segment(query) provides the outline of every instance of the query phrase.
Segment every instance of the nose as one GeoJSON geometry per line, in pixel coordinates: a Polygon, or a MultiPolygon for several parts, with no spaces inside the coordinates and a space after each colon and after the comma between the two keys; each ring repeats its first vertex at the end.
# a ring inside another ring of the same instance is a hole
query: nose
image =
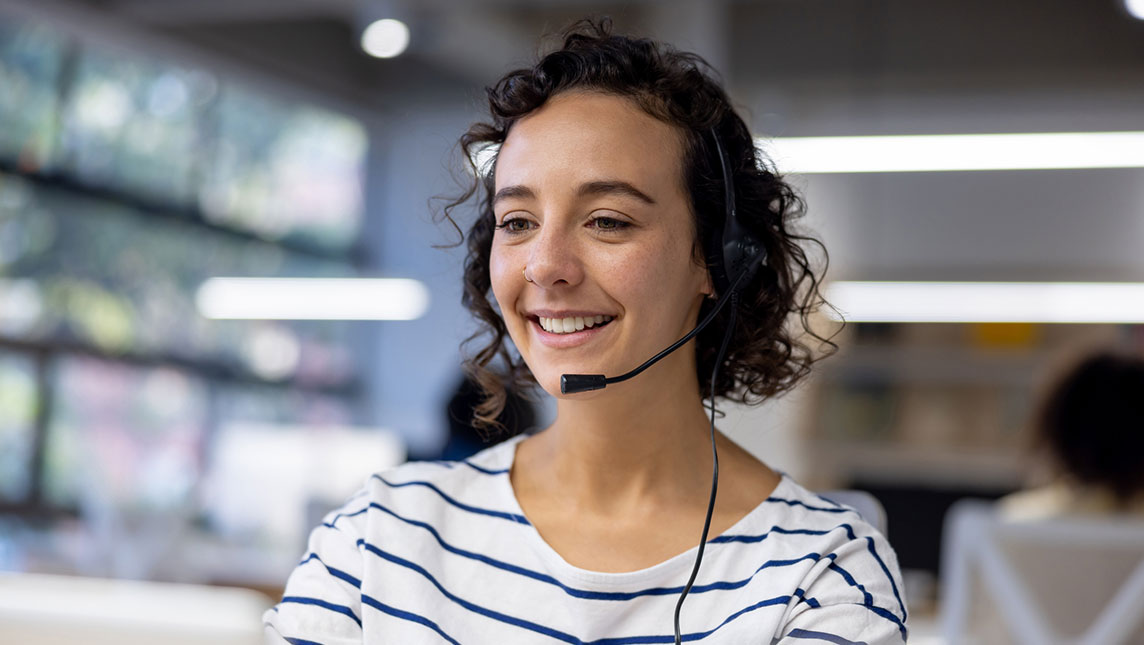
{"type": "Polygon", "coordinates": [[[575,286],[583,280],[584,270],[581,256],[574,236],[563,230],[557,225],[542,226],[531,242],[525,274],[537,286],[548,288],[563,286],[575,286]]]}

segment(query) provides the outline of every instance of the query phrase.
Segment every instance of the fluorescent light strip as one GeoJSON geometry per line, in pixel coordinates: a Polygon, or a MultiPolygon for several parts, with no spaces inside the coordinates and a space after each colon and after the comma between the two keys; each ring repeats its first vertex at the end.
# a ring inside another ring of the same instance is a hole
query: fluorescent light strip
{"type": "Polygon", "coordinates": [[[423,315],[429,305],[429,292],[421,282],[407,279],[245,278],[217,277],[205,281],[196,294],[196,303],[201,316],[214,319],[263,319],[326,320],[413,320],[423,315]]]}
{"type": "Polygon", "coordinates": [[[961,171],[1108,168],[1144,167],[1144,132],[1076,132],[1060,133],[917,135],[817,137],[756,139],[756,143],[783,173],[813,174],[831,173],[961,171]]]}
{"type": "MultiPolygon", "coordinates": [[[[1090,323],[1144,323],[1144,283],[1090,283],[1074,282],[1052,283],[988,282],[859,282],[834,282],[827,289],[826,298],[841,312],[844,319],[853,322],[907,322],[911,323],[982,322],[1090,323]]],[[[836,318],[833,312],[827,311],[828,315],[836,318]]]]}
{"type": "MultiPolygon", "coordinates": [[[[1113,132],[856,136],[822,137],[756,138],[755,143],[782,173],[805,174],[858,173],[1119,168],[1144,168],[1144,132],[1113,132]]],[[[483,174],[488,172],[499,145],[493,144],[475,150],[473,162],[483,174]]]]}

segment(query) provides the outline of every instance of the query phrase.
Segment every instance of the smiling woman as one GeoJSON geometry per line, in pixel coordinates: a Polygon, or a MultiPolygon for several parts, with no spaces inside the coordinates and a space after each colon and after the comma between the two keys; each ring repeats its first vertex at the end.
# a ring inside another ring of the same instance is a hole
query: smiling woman
{"type": "Polygon", "coordinates": [[[535,385],[556,399],[557,419],[539,434],[517,437],[458,463],[409,464],[374,476],[362,492],[317,528],[279,606],[267,615],[267,634],[277,642],[490,643],[903,643],[907,634],[896,556],[883,537],[854,511],[814,495],[718,433],[706,413],[716,398],[757,402],[791,389],[816,359],[806,339],[828,342],[808,330],[807,315],[822,303],[805,247],[818,242],[792,231],[802,204],[755,150],[749,131],[700,58],[652,41],[613,35],[607,22],[582,22],[567,31],[562,46],[530,68],[511,72],[488,90],[493,123],[474,125],[461,141],[465,153],[496,143],[496,160],[458,204],[480,194],[480,213],[468,233],[464,301],[491,334],[467,364],[487,395],[474,420],[492,428],[509,381],[535,385]],[[610,379],[608,388],[572,392],[565,375],[628,373],[658,353],[661,358],[633,379],[610,379]],[[744,245],[751,248],[745,269],[728,259],[744,245]],[[683,340],[679,352],[660,351],[683,340]]]}
{"type": "MultiPolygon", "coordinates": [[[[565,373],[619,373],[630,369],[685,334],[695,323],[704,296],[713,293],[707,269],[696,255],[693,220],[682,178],[682,140],[671,125],[650,116],[627,98],[599,92],[571,90],[557,95],[513,125],[496,159],[493,210],[497,222],[488,261],[492,289],[513,343],[533,376],[546,392],[559,392],[560,376],[565,373]],[[559,336],[539,325],[540,317],[564,320],[588,316],[612,317],[610,325],[572,331],[562,324],[559,336]]],[[[692,354],[678,351],[637,382],[611,393],[652,389],[690,393],[701,415],[692,354]]],[[[577,400],[602,396],[578,395],[577,400]]]]}

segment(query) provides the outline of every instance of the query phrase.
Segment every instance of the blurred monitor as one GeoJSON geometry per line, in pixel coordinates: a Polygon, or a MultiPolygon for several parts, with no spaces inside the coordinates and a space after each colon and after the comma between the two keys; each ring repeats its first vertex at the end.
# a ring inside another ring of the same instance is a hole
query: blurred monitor
{"type": "Polygon", "coordinates": [[[196,195],[195,176],[200,153],[200,132],[203,112],[216,91],[217,81],[205,73],[158,62],[131,52],[116,52],[84,45],[80,50],[62,114],[60,147],[64,166],[69,173],[88,184],[112,187],[149,201],[181,207],[192,206],[196,195]]]}
{"type": "Polygon", "coordinates": [[[142,368],[90,358],[57,358],[50,373],[54,404],[46,437],[43,490],[46,500],[59,507],[108,508],[120,513],[155,513],[185,507],[193,502],[193,491],[200,473],[207,417],[207,388],[202,381],[170,368],[142,368]]]}
{"type": "Polygon", "coordinates": [[[235,424],[261,424],[295,426],[349,426],[354,424],[355,412],[347,399],[322,393],[266,384],[242,383],[220,385],[215,400],[217,422],[220,434],[224,433],[223,427],[235,424]]]}
{"type": "Polygon", "coordinates": [[[364,126],[351,118],[317,108],[291,106],[231,85],[223,86],[215,109],[216,131],[210,162],[204,168],[200,205],[208,219],[249,230],[271,239],[291,239],[334,250],[350,248],[358,233],[363,207],[362,183],[368,139],[364,126]]]}
{"type": "Polygon", "coordinates": [[[55,137],[60,75],[65,47],[65,37],[46,25],[28,22],[0,14],[0,94],[0,159],[26,170],[42,170],[50,165],[55,137]]]}
{"type": "Polygon", "coordinates": [[[0,337],[24,340],[69,341],[110,353],[130,352],[151,356],[226,363],[271,381],[293,378],[315,385],[338,385],[353,381],[355,370],[347,326],[331,321],[216,321],[198,315],[194,293],[205,280],[216,275],[283,277],[349,277],[356,272],[346,263],[293,253],[271,243],[238,238],[170,218],[151,218],[126,205],[45,185],[18,175],[0,173],[0,337]]]}
{"type": "Polygon", "coordinates": [[[18,503],[26,500],[31,488],[31,469],[34,449],[34,430],[38,396],[36,364],[32,358],[21,354],[2,352],[0,356],[0,502],[18,503]]]}

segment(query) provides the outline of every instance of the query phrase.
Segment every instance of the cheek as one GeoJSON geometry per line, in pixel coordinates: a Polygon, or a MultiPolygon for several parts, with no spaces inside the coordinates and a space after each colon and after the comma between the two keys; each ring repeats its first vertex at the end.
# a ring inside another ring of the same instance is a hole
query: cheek
{"type": "Polygon", "coordinates": [[[670,297],[668,286],[674,290],[687,291],[686,297],[691,298],[690,290],[695,277],[695,267],[690,255],[690,250],[666,238],[661,243],[625,258],[622,268],[617,268],[617,274],[625,276],[631,291],[651,295],[656,299],[662,300],[670,297]]]}
{"type": "Polygon", "coordinates": [[[494,297],[500,307],[503,315],[506,308],[511,308],[516,293],[520,286],[515,283],[522,281],[523,277],[520,273],[520,269],[516,268],[516,275],[513,274],[514,263],[498,246],[494,245],[490,254],[489,267],[491,285],[494,297]]]}

